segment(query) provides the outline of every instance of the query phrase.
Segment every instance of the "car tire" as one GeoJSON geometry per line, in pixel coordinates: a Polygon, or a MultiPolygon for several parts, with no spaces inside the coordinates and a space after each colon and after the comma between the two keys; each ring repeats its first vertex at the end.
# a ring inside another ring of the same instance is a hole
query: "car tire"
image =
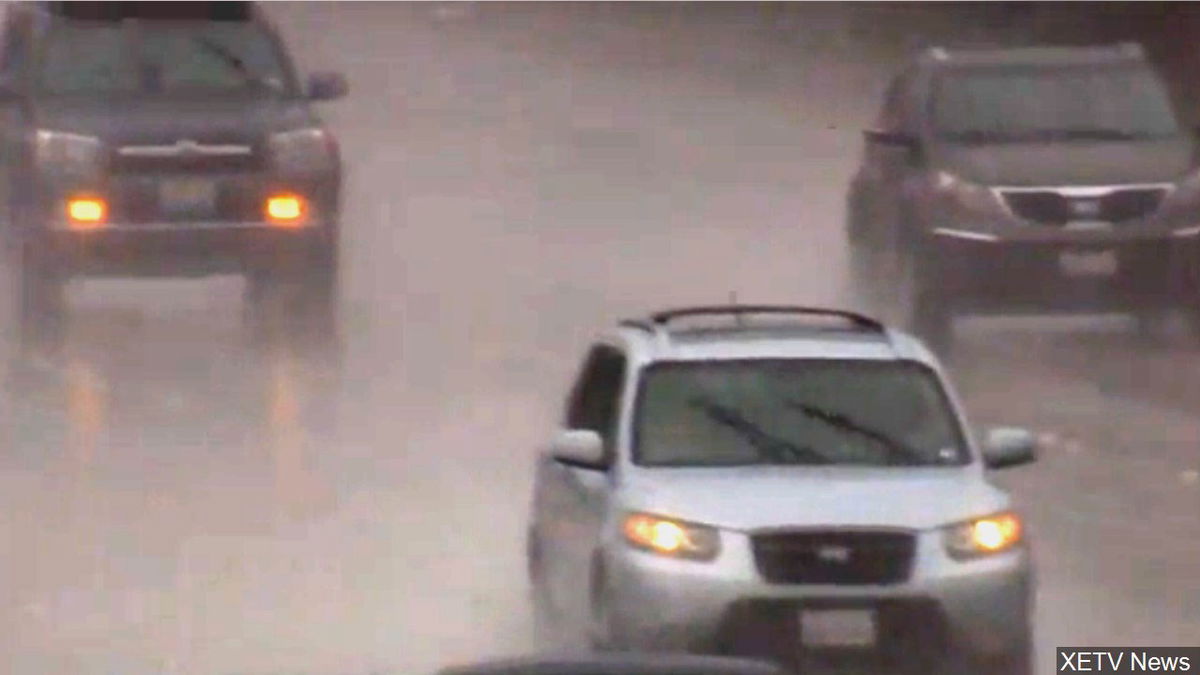
{"type": "Polygon", "coordinates": [[[53,348],[64,338],[67,314],[66,277],[52,266],[46,263],[30,245],[24,245],[10,256],[10,277],[13,287],[12,299],[18,328],[17,343],[21,350],[53,348]]]}
{"type": "Polygon", "coordinates": [[[564,646],[565,638],[562,630],[563,622],[555,608],[544,574],[544,562],[540,539],[531,531],[528,536],[526,545],[530,611],[533,638],[536,648],[564,646]]]}
{"type": "Polygon", "coordinates": [[[848,253],[847,266],[847,288],[849,301],[861,305],[864,310],[870,313],[879,313],[882,309],[881,289],[885,287],[880,278],[881,265],[884,257],[877,242],[873,241],[871,215],[866,196],[862,193],[860,188],[852,188],[846,200],[846,215],[845,234],[848,253]]]}
{"type": "Polygon", "coordinates": [[[919,262],[924,256],[918,251],[910,249],[896,253],[891,280],[896,295],[892,305],[901,313],[896,322],[904,326],[941,356],[950,352],[953,340],[953,315],[950,304],[936,281],[934,272],[919,262]]]}
{"type": "Polygon", "coordinates": [[[271,346],[288,345],[323,348],[335,347],[340,342],[338,312],[339,282],[337,250],[333,247],[315,247],[303,255],[283,260],[278,265],[247,271],[244,302],[244,321],[249,325],[254,338],[271,346]]]}
{"type": "Polygon", "coordinates": [[[631,646],[618,617],[613,613],[603,566],[597,557],[593,563],[590,575],[589,604],[589,617],[587,633],[588,644],[593,652],[616,652],[628,650],[631,646]]]}

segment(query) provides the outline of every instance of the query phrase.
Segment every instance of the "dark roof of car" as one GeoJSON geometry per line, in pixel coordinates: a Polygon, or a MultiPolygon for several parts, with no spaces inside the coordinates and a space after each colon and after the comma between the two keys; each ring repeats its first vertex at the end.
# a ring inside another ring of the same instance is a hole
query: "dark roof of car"
{"type": "Polygon", "coordinates": [[[1070,46],[1047,46],[995,48],[948,48],[936,47],[926,50],[922,55],[922,61],[930,65],[963,66],[1062,66],[1144,62],[1147,58],[1141,46],[1133,43],[1115,45],[1074,47],[1070,46]]]}
{"type": "Polygon", "coordinates": [[[30,7],[58,19],[94,21],[120,21],[129,19],[183,21],[250,21],[257,18],[257,7],[255,2],[228,0],[215,1],[177,2],[78,1],[43,1],[28,3],[30,7]]]}

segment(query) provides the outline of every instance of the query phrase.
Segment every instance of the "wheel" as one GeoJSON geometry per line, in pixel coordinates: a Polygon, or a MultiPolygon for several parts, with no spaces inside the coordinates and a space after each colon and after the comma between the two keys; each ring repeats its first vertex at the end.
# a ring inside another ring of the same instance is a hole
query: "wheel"
{"type": "Polygon", "coordinates": [[[29,349],[52,348],[60,342],[65,332],[67,310],[66,303],[66,277],[42,259],[30,245],[26,244],[10,254],[8,262],[12,292],[13,308],[16,314],[17,334],[17,345],[23,352],[29,349]]]}
{"type": "Polygon", "coordinates": [[[882,254],[878,242],[872,236],[872,227],[870,210],[860,188],[853,188],[847,197],[845,233],[848,250],[848,275],[847,284],[848,294],[851,300],[862,305],[866,311],[875,313],[880,311],[882,281],[880,277],[882,254]]]}
{"type": "Polygon", "coordinates": [[[935,279],[935,272],[926,266],[934,263],[918,250],[909,249],[899,252],[894,256],[894,268],[891,275],[895,296],[892,306],[899,316],[897,323],[903,325],[915,335],[924,341],[929,348],[940,354],[948,354],[953,343],[953,314],[950,304],[935,279]]]}
{"type": "Polygon", "coordinates": [[[563,623],[556,609],[545,576],[543,555],[540,541],[535,533],[530,532],[527,539],[527,571],[533,638],[536,647],[561,647],[566,640],[562,629],[563,623]]]}
{"type": "Polygon", "coordinates": [[[270,346],[296,346],[326,349],[339,346],[338,303],[339,290],[338,257],[336,247],[312,247],[302,255],[281,259],[277,264],[247,271],[244,301],[244,319],[254,338],[270,346]]]}

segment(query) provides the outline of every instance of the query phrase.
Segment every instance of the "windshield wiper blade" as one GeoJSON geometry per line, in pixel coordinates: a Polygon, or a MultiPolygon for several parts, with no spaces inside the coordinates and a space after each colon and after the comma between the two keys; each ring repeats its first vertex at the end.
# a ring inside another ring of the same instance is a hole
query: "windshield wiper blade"
{"type": "Polygon", "coordinates": [[[829,411],[822,408],[787,398],[784,402],[786,407],[800,412],[813,419],[823,422],[831,427],[856,434],[875,441],[884,447],[892,458],[900,457],[909,460],[916,460],[921,463],[931,463],[924,455],[901,441],[885,433],[862,424],[841,413],[829,411]]]}
{"type": "Polygon", "coordinates": [[[830,459],[808,447],[801,446],[770,434],[749,420],[736,410],[720,404],[705,397],[694,397],[688,402],[693,406],[701,409],[713,421],[738,433],[766,460],[786,464],[831,464],[830,459]]]}

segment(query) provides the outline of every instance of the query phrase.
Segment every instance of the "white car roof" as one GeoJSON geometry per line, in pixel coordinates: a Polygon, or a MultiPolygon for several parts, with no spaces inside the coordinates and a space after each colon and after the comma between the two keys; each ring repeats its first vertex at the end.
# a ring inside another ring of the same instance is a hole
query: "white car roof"
{"type": "Polygon", "coordinates": [[[735,308],[723,317],[719,308],[703,308],[711,313],[685,317],[691,324],[695,318],[705,318],[710,326],[675,328],[670,321],[656,321],[654,317],[644,320],[623,321],[615,334],[616,341],[624,346],[631,359],[643,365],[663,361],[700,361],[754,359],[811,359],[912,360],[937,368],[937,358],[918,340],[910,335],[883,325],[868,317],[840,310],[798,308],[797,314],[788,314],[788,308],[776,307],[768,320],[747,318],[755,311],[735,308]],[[779,320],[785,314],[788,321],[779,320]],[[836,321],[830,326],[830,317],[836,321]]]}

